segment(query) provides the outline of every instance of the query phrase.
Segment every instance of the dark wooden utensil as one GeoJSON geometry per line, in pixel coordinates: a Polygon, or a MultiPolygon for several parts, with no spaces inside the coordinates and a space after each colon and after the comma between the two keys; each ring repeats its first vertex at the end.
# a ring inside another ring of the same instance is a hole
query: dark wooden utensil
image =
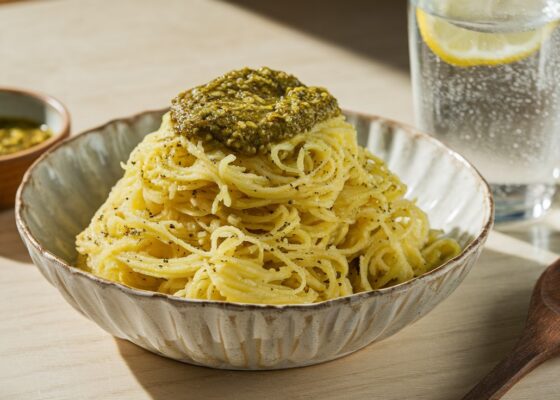
{"type": "Polygon", "coordinates": [[[560,354],[560,258],[545,270],[534,287],[529,309],[529,313],[525,328],[520,339],[510,354],[503,360],[480,382],[465,396],[463,400],[498,400],[516,383],[524,376],[545,361],[560,354]]]}

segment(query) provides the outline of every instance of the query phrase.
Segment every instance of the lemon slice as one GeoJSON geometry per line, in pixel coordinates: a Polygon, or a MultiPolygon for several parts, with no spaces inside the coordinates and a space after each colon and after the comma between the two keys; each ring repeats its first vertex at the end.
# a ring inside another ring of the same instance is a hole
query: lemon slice
{"type": "Polygon", "coordinates": [[[518,32],[484,32],[467,29],[446,21],[444,18],[433,16],[417,7],[416,15],[419,31],[426,45],[440,58],[447,63],[463,67],[482,65],[498,65],[510,63],[523,59],[537,51],[543,41],[555,27],[557,23],[550,23],[536,29],[518,32]]]}

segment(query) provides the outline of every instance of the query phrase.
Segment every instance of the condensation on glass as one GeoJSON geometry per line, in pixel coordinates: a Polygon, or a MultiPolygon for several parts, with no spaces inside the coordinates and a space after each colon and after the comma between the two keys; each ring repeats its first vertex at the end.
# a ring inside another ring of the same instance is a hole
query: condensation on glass
{"type": "Polygon", "coordinates": [[[415,114],[416,123],[422,130],[433,134],[463,155],[475,165],[491,185],[495,197],[497,221],[540,216],[550,207],[559,173],[560,151],[560,2],[539,0],[478,0],[466,2],[462,0],[409,0],[409,39],[415,114]]]}

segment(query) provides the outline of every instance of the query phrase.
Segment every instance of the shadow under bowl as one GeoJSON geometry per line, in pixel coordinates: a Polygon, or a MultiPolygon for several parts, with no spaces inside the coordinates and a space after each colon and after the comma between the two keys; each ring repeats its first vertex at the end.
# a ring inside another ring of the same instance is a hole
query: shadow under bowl
{"type": "Polygon", "coordinates": [[[128,340],[155,353],[191,364],[228,369],[281,369],[316,364],[349,354],[371,343],[387,338],[426,314],[451,293],[465,277],[477,259],[492,225],[493,203],[488,185],[468,162],[436,140],[407,126],[378,117],[346,112],[347,119],[356,127],[360,143],[387,162],[388,166],[408,185],[408,197],[417,199],[418,205],[427,212],[433,227],[442,229],[459,241],[463,250],[458,256],[426,274],[400,285],[308,305],[254,305],[185,299],[131,288],[99,278],[72,266],[76,258],[75,236],[86,227],[97,208],[104,202],[111,188],[123,173],[120,165],[144,136],[158,129],[164,110],[143,113],[130,118],[115,120],[67,141],[44,155],[27,173],[17,196],[16,212],[17,226],[33,260],[47,280],[56,287],[73,307],[114,336],[128,340]]]}

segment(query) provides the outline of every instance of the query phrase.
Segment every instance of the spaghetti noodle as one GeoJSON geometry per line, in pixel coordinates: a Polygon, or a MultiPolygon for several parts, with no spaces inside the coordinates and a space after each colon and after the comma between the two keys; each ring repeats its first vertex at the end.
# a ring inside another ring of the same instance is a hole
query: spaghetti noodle
{"type": "Polygon", "coordinates": [[[268,153],[255,155],[236,154],[217,143],[204,143],[175,133],[170,115],[166,114],[158,131],[147,136],[132,153],[124,167],[125,173],[93,218],[91,224],[76,238],[80,266],[98,276],[133,287],[195,299],[210,299],[234,302],[272,304],[312,303],[405,282],[434,268],[459,253],[460,247],[455,241],[430,228],[426,214],[404,196],[407,187],[379,159],[357,144],[355,129],[340,115],[315,125],[312,129],[272,145],[268,153]]]}

